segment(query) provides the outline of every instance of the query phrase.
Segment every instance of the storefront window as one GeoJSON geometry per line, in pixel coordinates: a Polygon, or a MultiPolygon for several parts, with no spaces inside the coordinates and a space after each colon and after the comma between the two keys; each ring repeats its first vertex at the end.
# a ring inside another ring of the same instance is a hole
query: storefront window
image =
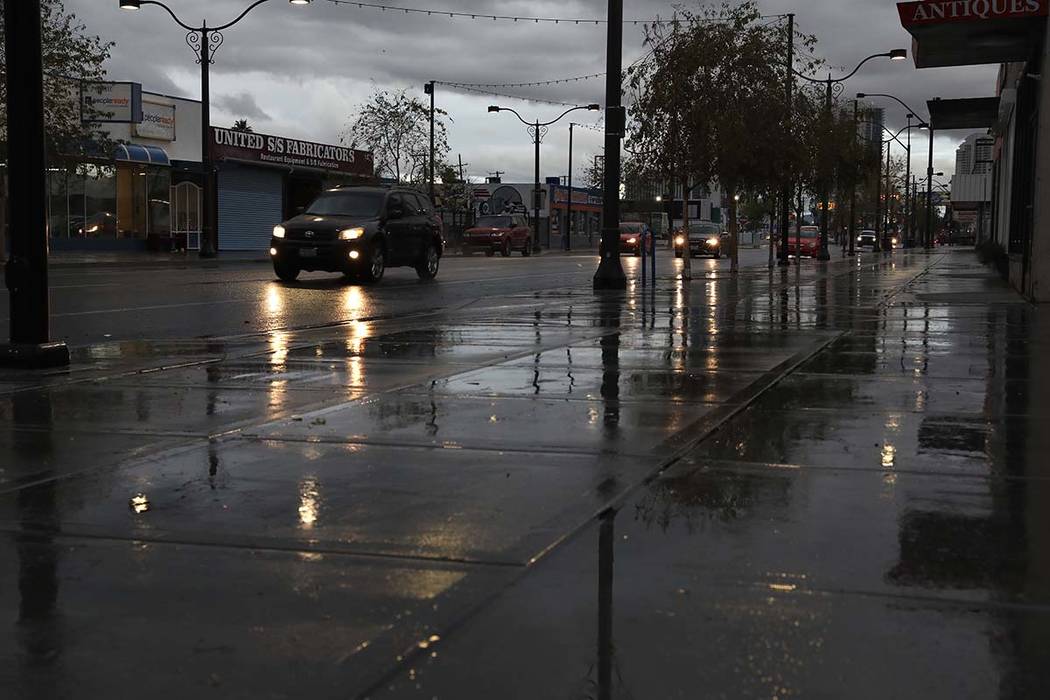
{"type": "Polygon", "coordinates": [[[115,169],[108,166],[88,166],[83,180],[84,188],[84,220],[78,235],[85,238],[116,238],[117,230],[116,207],[116,184],[115,169]]]}

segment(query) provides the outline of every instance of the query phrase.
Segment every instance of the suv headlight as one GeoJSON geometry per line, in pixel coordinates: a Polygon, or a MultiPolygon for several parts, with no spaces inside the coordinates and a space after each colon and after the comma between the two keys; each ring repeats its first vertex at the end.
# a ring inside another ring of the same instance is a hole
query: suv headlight
{"type": "Polygon", "coordinates": [[[273,234],[272,234],[274,238],[284,238],[286,233],[285,228],[280,225],[276,225],[273,229],[273,234]]]}
{"type": "Polygon", "coordinates": [[[683,246],[685,243],[685,237],[683,236],[677,236],[675,239],[675,245],[679,246],[683,246]]]}
{"type": "Polygon", "coordinates": [[[720,239],[715,237],[707,238],[707,242],[706,240],[708,246],[715,246],[720,245],[720,239]]]}
{"type": "Polygon", "coordinates": [[[626,240],[626,242],[629,244],[633,244],[636,242],[636,238],[632,237],[626,240]]]}
{"type": "Polygon", "coordinates": [[[360,227],[354,227],[352,228],[344,229],[339,232],[339,240],[355,240],[362,237],[364,234],[364,229],[360,227]]]}

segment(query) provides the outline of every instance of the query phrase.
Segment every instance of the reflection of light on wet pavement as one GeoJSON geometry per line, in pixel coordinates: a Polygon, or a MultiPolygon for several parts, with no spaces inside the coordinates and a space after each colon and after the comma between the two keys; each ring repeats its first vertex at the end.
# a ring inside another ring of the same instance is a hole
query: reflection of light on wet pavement
{"type": "Polygon", "coordinates": [[[320,505],[320,497],[318,484],[315,478],[306,478],[299,484],[299,506],[298,511],[300,526],[305,529],[312,528],[318,517],[320,505]]]}
{"type": "Polygon", "coordinates": [[[272,365],[279,365],[283,366],[287,359],[288,351],[288,333],[284,331],[273,331],[270,335],[269,344],[271,353],[271,357],[270,361],[272,365]]]}
{"type": "Polygon", "coordinates": [[[895,460],[896,448],[890,444],[885,444],[882,449],[881,456],[881,463],[884,468],[893,468],[895,465],[895,460]]]}
{"type": "Polygon", "coordinates": [[[150,503],[148,497],[144,494],[139,493],[132,497],[129,502],[130,507],[134,513],[138,514],[146,512],[150,509],[150,503]]]}
{"type": "Polygon", "coordinates": [[[272,283],[266,288],[265,303],[266,311],[271,314],[278,314],[282,312],[284,307],[284,300],[280,289],[276,283],[272,283]]]}
{"type": "Polygon", "coordinates": [[[342,308],[348,313],[352,315],[355,319],[364,312],[368,302],[367,298],[361,287],[355,285],[345,289],[342,295],[342,308]]]}

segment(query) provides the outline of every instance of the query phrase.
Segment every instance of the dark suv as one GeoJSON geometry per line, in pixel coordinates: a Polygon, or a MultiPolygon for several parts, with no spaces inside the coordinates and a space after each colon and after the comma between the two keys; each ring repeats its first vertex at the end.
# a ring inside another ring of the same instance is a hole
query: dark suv
{"type": "Polygon", "coordinates": [[[345,187],[325,191],[301,214],[274,227],[270,252],[276,276],[285,281],[294,281],[302,270],[340,272],[351,279],[374,283],[382,278],[386,267],[413,266],[422,280],[436,277],[444,247],[440,219],[427,195],[407,189],[372,187],[345,187]]]}

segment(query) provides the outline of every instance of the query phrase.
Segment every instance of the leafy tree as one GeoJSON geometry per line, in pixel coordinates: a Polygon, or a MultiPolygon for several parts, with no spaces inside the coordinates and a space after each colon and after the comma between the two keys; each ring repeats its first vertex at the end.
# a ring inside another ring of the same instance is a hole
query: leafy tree
{"type": "MultiPolygon", "coordinates": [[[[373,151],[376,175],[390,177],[400,182],[423,183],[429,178],[429,106],[416,97],[409,97],[406,90],[395,92],[377,89],[364,104],[359,105],[342,137],[342,141],[353,148],[363,148],[373,151]]],[[[435,173],[441,171],[449,151],[445,121],[447,111],[435,109],[435,173]]]]}
{"type": "MultiPolygon", "coordinates": [[[[88,34],[86,26],[74,13],[66,11],[61,0],[41,0],[42,57],[44,69],[44,106],[48,160],[53,167],[66,166],[71,167],[80,162],[85,154],[109,153],[112,145],[100,125],[81,122],[79,92],[82,81],[102,81],[106,76],[104,65],[114,44],[99,37],[88,34]]],[[[7,124],[6,101],[6,64],[3,18],[0,14],[0,69],[4,74],[0,82],[0,156],[6,160],[6,132],[7,124]]]]}
{"type": "Polygon", "coordinates": [[[585,187],[593,189],[602,189],[604,185],[604,155],[600,154],[596,154],[586,161],[587,164],[584,169],[582,184],[585,187]]]}
{"type": "Polygon", "coordinates": [[[253,128],[250,124],[247,119],[242,118],[235,121],[232,127],[232,131],[251,133],[253,132],[253,128]]]}

